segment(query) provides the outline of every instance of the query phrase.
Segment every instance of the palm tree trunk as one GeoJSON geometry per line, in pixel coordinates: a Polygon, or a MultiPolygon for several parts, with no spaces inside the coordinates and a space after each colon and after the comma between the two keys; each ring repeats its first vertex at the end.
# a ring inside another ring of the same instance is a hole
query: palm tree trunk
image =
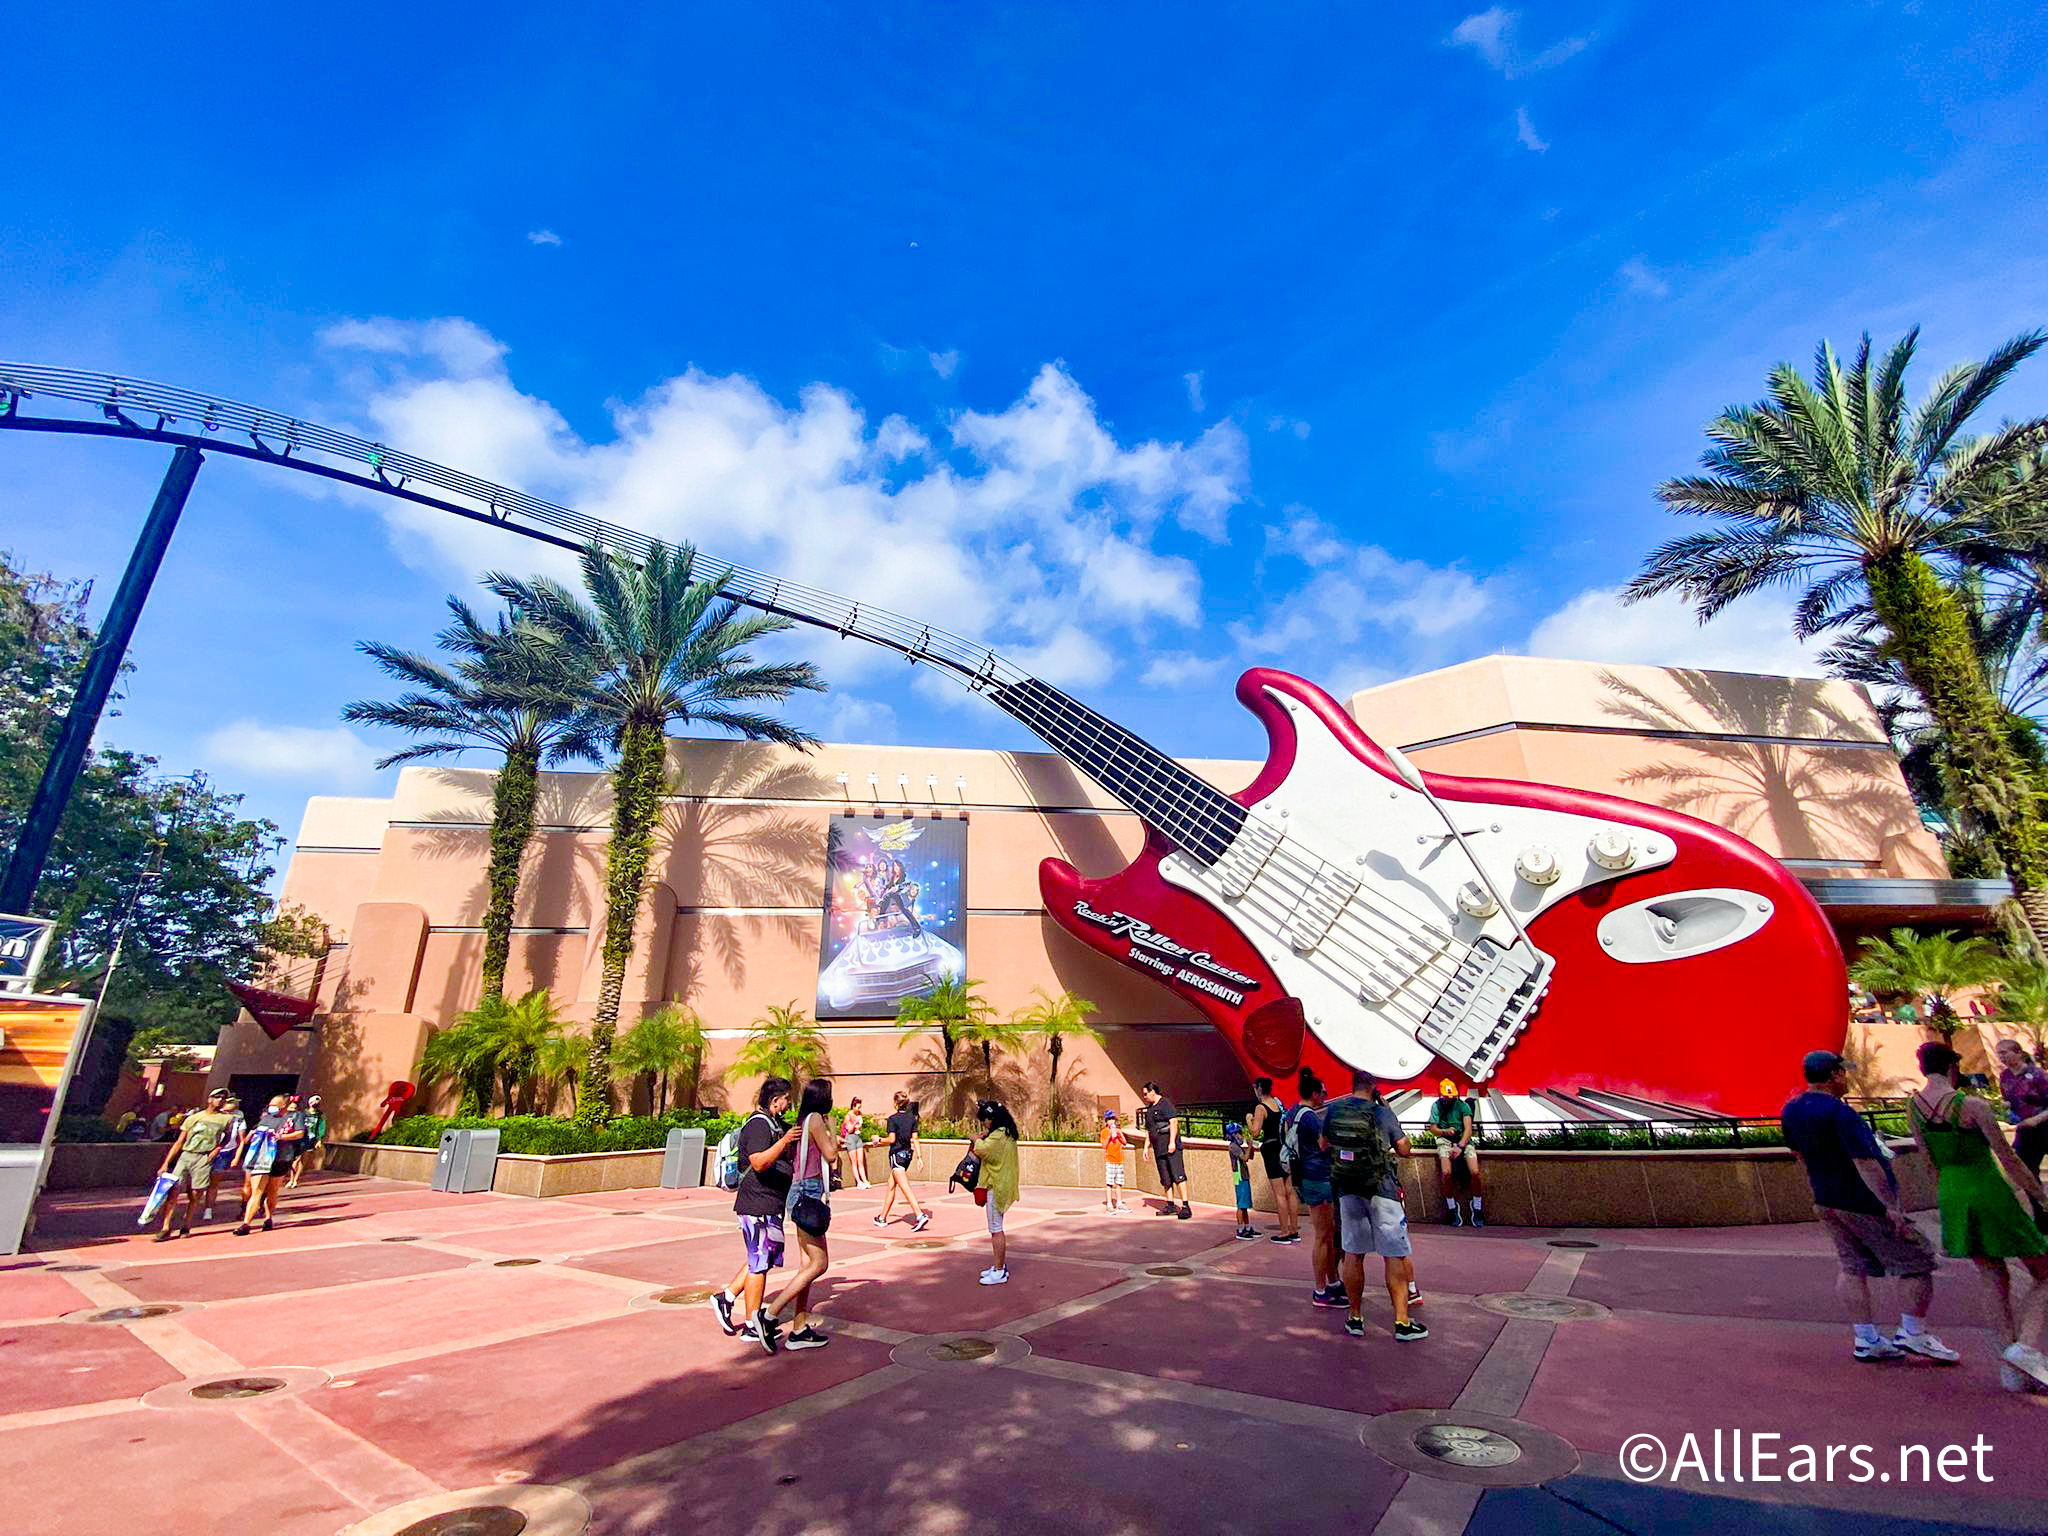
{"type": "Polygon", "coordinates": [[[509,942],[524,853],[533,831],[538,762],[538,749],[524,748],[508,752],[494,789],[488,872],[488,899],[482,923],[485,941],[482,968],[482,997],[487,1000],[502,998],[509,951],[509,942]]]}
{"type": "Polygon", "coordinates": [[[1059,1068],[1063,1045],[1061,1035],[1048,1034],[1047,1041],[1051,1065],[1050,1070],[1047,1109],[1048,1119],[1057,1126],[1061,1119],[1058,1093],[1059,1085],[1059,1068]]]}
{"type": "Polygon", "coordinates": [[[620,761],[613,771],[614,803],[612,834],[607,852],[605,928],[602,947],[603,969],[600,996],[591,1026],[589,1062],[579,1087],[578,1122],[601,1125],[611,1119],[611,1060],[626,969],[632,955],[635,928],[650,859],[666,764],[666,736],[660,724],[628,723],[622,734],[620,761]]]}
{"type": "Polygon", "coordinates": [[[2028,925],[2038,941],[2048,945],[2048,830],[2035,780],[2013,746],[2004,708],[1985,676],[1961,607],[1922,558],[1907,553],[1882,557],[1866,569],[1874,610],[1889,632],[1900,663],[1944,737],[1960,809],[1982,829],[2003,864],[2028,925]]]}

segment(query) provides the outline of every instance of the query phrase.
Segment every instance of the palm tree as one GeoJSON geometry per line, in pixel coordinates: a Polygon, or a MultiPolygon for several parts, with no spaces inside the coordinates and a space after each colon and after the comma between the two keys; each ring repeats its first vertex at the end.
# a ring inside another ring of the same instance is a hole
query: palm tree
{"type": "Polygon", "coordinates": [[[1951,1038],[1962,1026],[1952,1001],[1958,992],[1990,982],[1999,971],[2000,957],[1989,940],[1975,936],[1960,938],[1948,931],[1924,935],[1903,927],[1892,930],[1889,938],[1867,937],[1849,971],[1851,978],[1879,996],[1931,1000],[1923,1023],[1944,1038],[1951,1038]]]}
{"type": "Polygon", "coordinates": [[[424,1045],[418,1070],[424,1082],[451,1080],[457,1084],[460,1094],[456,1114],[460,1117],[478,1117],[489,1112],[493,1093],[495,1069],[485,1030],[472,1014],[465,1014],[431,1035],[424,1045]]]}
{"type": "Polygon", "coordinates": [[[785,1006],[769,1006],[766,1015],[751,1022],[749,1039],[735,1059],[734,1068],[742,1073],[785,1078],[796,1088],[805,1075],[814,1075],[827,1064],[827,1046],[822,1034],[793,1002],[785,1006]]]}
{"type": "Polygon", "coordinates": [[[2033,1053],[2038,1060],[2048,1039],[2048,970],[2036,965],[2016,965],[2007,969],[2001,977],[1996,1017],[2018,1025],[2031,1040],[2033,1053]]]}
{"type": "Polygon", "coordinates": [[[898,1011],[899,1037],[905,1044],[929,1031],[937,1034],[941,1045],[941,1060],[945,1108],[950,1113],[954,1086],[953,1063],[958,1046],[977,1034],[982,1024],[993,1015],[993,1008],[973,989],[981,984],[975,980],[944,976],[927,995],[902,999],[898,1011]]]}
{"type": "Polygon", "coordinates": [[[613,1058],[615,1068],[630,1074],[645,1074],[649,1080],[649,1099],[657,1114],[666,1114],[671,1080],[680,1073],[689,1089],[689,1109],[696,1108],[696,1087],[700,1074],[706,1044],[704,1019],[679,1003],[669,1003],[644,1017],[618,1039],[613,1058]],[[658,1081],[660,1097],[656,1106],[655,1090],[658,1081]]]}
{"type": "Polygon", "coordinates": [[[493,1073],[501,1083],[508,1114],[515,1112],[519,1088],[526,1087],[526,1109],[531,1112],[540,1077],[544,1076],[543,1058],[566,1031],[548,992],[536,988],[513,1002],[500,997],[482,999],[477,1007],[457,1017],[456,1025],[473,1031],[473,1059],[478,1068],[493,1073]]]}
{"type": "Polygon", "coordinates": [[[1070,991],[1063,991],[1055,998],[1041,989],[1033,989],[1039,1001],[1016,1016],[1012,1022],[1020,1035],[1037,1035],[1045,1039],[1050,1059],[1048,1094],[1048,1115],[1056,1126],[1062,1118],[1060,1095],[1060,1063],[1067,1038],[1101,1040],[1100,1031],[1086,1021],[1099,1010],[1094,1003],[1070,991]]]}
{"type": "Polygon", "coordinates": [[[1789,363],[1772,370],[1768,400],[1729,409],[1708,426],[1707,474],[1666,481],[1657,496],[1674,511],[1716,519],[1719,527],[1669,541],[1653,552],[1626,591],[1630,602],[1674,590],[1692,601],[1702,622],[1745,595],[1773,585],[1799,591],[1795,628],[1804,637],[1869,618],[1948,747],[1950,771],[1962,809],[1988,835],[2036,936],[2048,939],[2048,834],[2033,778],[2004,728],[2005,713],[1976,653],[1964,611],[1940,573],[1964,559],[2026,544],[2042,498],[2013,492],[2019,469],[2048,438],[2048,419],[2008,425],[1983,438],[1965,438],[1964,427],[2014,369],[2048,341],[2048,332],[2024,333],[1979,362],[1951,369],[1917,408],[1907,409],[1904,379],[1918,339],[1915,329],[1873,362],[1868,335],[1848,367],[1823,342],[1811,384],[1789,363]]]}
{"type": "Polygon", "coordinates": [[[379,768],[486,747],[502,752],[505,760],[494,782],[480,998],[487,1001],[502,996],[522,860],[533,833],[539,767],[543,761],[560,762],[592,755],[570,726],[576,679],[561,669],[568,657],[504,615],[487,625],[458,597],[447,599],[453,622],[436,638],[440,647],[458,658],[451,666],[380,642],[364,641],[356,647],[413,690],[389,702],[357,701],[344,707],[343,719],[402,731],[424,740],[378,761],[379,768]]]}
{"type": "Polygon", "coordinates": [[[808,750],[815,739],[767,713],[741,708],[751,701],[781,702],[799,690],[823,691],[825,685],[808,662],[757,663],[748,647],[792,626],[785,618],[744,612],[721,592],[727,571],[698,579],[694,548],[656,543],[640,565],[593,546],[581,554],[582,597],[546,577],[523,581],[493,573],[485,584],[569,657],[563,669],[591,679],[577,694],[585,736],[605,738],[619,756],[612,773],[613,817],[607,856],[601,992],[591,1027],[591,1061],[579,1087],[578,1120],[598,1124],[609,1118],[612,1046],[665,784],[668,726],[696,725],[808,750]]]}
{"type": "Polygon", "coordinates": [[[589,1056],[589,1036],[582,1032],[565,1030],[544,1040],[537,1053],[537,1075],[546,1093],[536,1096],[550,1114],[561,1086],[566,1084],[573,1093],[587,1067],[589,1056]]]}

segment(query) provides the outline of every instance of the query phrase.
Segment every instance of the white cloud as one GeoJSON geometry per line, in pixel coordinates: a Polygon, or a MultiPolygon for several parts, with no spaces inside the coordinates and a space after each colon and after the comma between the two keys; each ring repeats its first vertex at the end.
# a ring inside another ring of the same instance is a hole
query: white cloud
{"type": "Polygon", "coordinates": [[[1195,371],[1182,375],[1191,410],[1200,415],[1205,409],[1203,390],[1203,372],[1195,371]]]}
{"type": "MultiPolygon", "coordinates": [[[[473,326],[458,333],[379,320],[334,327],[328,339],[369,359],[361,390],[371,434],[405,450],[546,497],[657,538],[696,541],[710,554],[945,626],[1043,667],[1048,680],[1082,683],[1107,675],[1106,646],[1201,620],[1201,583],[1194,563],[1164,549],[1171,523],[1218,540],[1248,487],[1247,444],[1237,424],[1222,421],[1186,442],[1121,442],[1076,380],[1057,362],[1043,366],[1022,396],[997,411],[965,411],[926,430],[897,415],[872,426],[847,393],[820,382],[785,404],[745,377],[686,372],[611,408],[611,433],[594,442],[576,433],[554,406],[515,387],[500,346],[473,326]],[[1089,615],[1087,635],[1072,626],[1077,612],[1089,615]]],[[[411,555],[466,572],[547,567],[551,557],[485,526],[393,503],[381,509],[411,555]]],[[[886,652],[848,642],[825,662],[834,683],[887,667],[886,652]]]]}
{"type": "Polygon", "coordinates": [[[1669,282],[1654,269],[1641,255],[1630,257],[1618,268],[1617,274],[1632,293],[1655,299],[1667,298],[1671,291],[1669,282]]]}
{"type": "Polygon", "coordinates": [[[1353,648],[1371,635],[1381,643],[1394,636],[1425,647],[1477,622],[1493,605],[1486,585],[1465,571],[1397,557],[1376,545],[1349,546],[1319,566],[1303,584],[1270,603],[1268,615],[1259,623],[1240,621],[1227,626],[1246,660],[1264,664],[1291,664],[1291,657],[1304,656],[1337,663],[1333,648],[1353,648]]]}
{"type": "Polygon", "coordinates": [[[1343,558],[1351,546],[1331,527],[1302,506],[1291,505],[1284,509],[1285,523],[1266,527],[1265,556],[1291,558],[1313,567],[1328,566],[1343,558]]]}
{"type": "Polygon", "coordinates": [[[1487,67],[1512,80],[1553,68],[1578,54],[1593,42],[1592,35],[1566,38],[1532,55],[1518,41],[1520,13],[1497,6],[1464,18],[1453,30],[1448,40],[1451,46],[1470,48],[1487,67]]]}
{"type": "Polygon", "coordinates": [[[807,725],[822,739],[835,742],[892,743],[898,740],[897,718],[892,707],[883,702],[844,692],[836,692],[825,695],[815,709],[816,720],[807,725]]]}
{"type": "Polygon", "coordinates": [[[256,777],[283,780],[313,780],[336,789],[363,788],[373,781],[378,753],[345,726],[315,727],[267,724],[246,716],[212,731],[200,744],[200,754],[210,763],[256,777]]]}
{"type": "Polygon", "coordinates": [[[949,379],[957,369],[960,361],[960,354],[956,348],[941,352],[928,352],[928,358],[933,371],[942,379],[949,379]]]}
{"type": "Polygon", "coordinates": [[[1143,685],[1171,691],[1215,677],[1226,664],[1223,657],[1205,657],[1191,652],[1170,651],[1153,654],[1141,676],[1143,685]]]}
{"type": "Polygon", "coordinates": [[[1518,107],[1516,111],[1517,136],[1519,141],[1525,148],[1537,153],[1545,152],[1550,147],[1548,142],[1540,137],[1526,108],[1518,107]]]}
{"type": "Polygon", "coordinates": [[[1275,414],[1268,417],[1265,424],[1268,432],[1290,431],[1297,439],[1306,440],[1311,431],[1310,423],[1281,414],[1275,414]]]}
{"type": "Polygon", "coordinates": [[[1595,588],[1584,591],[1538,623],[1528,638],[1527,651],[1533,656],[1606,663],[1638,663],[1769,674],[1822,676],[1815,650],[1795,639],[1790,604],[1779,598],[1756,596],[1743,599],[1704,627],[1697,622],[1692,605],[1674,593],[1623,606],[1619,588],[1595,588]]]}
{"type": "Polygon", "coordinates": [[[535,246],[560,247],[563,243],[562,237],[551,229],[541,228],[527,232],[526,237],[527,241],[535,246]]]}

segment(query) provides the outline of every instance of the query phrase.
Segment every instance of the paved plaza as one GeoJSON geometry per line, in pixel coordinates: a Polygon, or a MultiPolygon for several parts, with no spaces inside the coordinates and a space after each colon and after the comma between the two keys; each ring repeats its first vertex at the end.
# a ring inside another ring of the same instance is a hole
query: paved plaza
{"type": "Polygon", "coordinates": [[[0,1264],[0,1531],[75,1536],[148,1528],[303,1536],[402,1531],[456,1506],[500,1509],[422,1531],[656,1533],[1254,1532],[1552,1532],[2039,1530],[2048,1500],[2048,1399],[2000,1392],[1975,1277],[1946,1265],[1931,1322],[1967,1363],[1853,1364],[1832,1294],[1834,1263],[1816,1226],[1674,1231],[1416,1231],[1429,1340],[1395,1343],[1383,1292],[1369,1286],[1367,1339],[1346,1338],[1341,1313],[1309,1306],[1306,1249],[1233,1240],[1229,1211],[1105,1218],[1085,1190],[1029,1189],[1009,1218],[1012,1283],[978,1286],[989,1255],[980,1209],[937,1190],[932,1228],[872,1227],[879,1190],[837,1196],[833,1271],[816,1293],[830,1348],[775,1357],[721,1334],[701,1294],[730,1277],[740,1256],[726,1192],[645,1190],[540,1202],[327,1174],[285,1199],[278,1231],[236,1239],[227,1221],[167,1245],[136,1232],[134,1195],[99,1191],[46,1197],[35,1250],[0,1264]],[[1617,1459],[1631,1435],[1657,1435],[1674,1458],[1694,1434],[1711,1478],[1716,1430],[1729,1476],[1736,1430],[1798,1444],[1868,1446],[1869,1481],[1842,1458],[1832,1482],[1631,1484],[1617,1459]],[[1982,1435],[1990,1483],[1943,1481],[1939,1452],[1982,1435]],[[1930,1471],[1900,1454],[1927,1445],[1930,1471]]]}

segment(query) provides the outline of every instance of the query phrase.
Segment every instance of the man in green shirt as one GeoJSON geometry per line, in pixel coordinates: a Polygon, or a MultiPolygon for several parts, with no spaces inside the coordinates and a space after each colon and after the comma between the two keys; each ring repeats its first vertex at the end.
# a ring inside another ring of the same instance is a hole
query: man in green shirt
{"type": "Polygon", "coordinates": [[[1470,1194],[1470,1224],[1475,1228],[1484,1226],[1482,1186],[1476,1140],[1477,1102],[1461,1094],[1456,1081],[1446,1078],[1439,1082],[1439,1096],[1432,1108],[1427,1125],[1435,1138],[1441,1190],[1450,1226],[1464,1226],[1467,1221],[1454,1192],[1454,1164],[1462,1163],[1470,1194]]]}
{"type": "Polygon", "coordinates": [[[165,1241],[176,1235],[189,1235],[194,1211],[210,1189],[214,1173],[213,1160],[233,1122],[226,1108],[228,1090],[218,1089],[209,1094],[206,1107],[186,1115],[158,1173],[172,1175],[179,1181],[164,1205],[163,1223],[153,1241],[165,1241]],[[174,1235],[173,1226],[181,1194],[184,1198],[183,1219],[174,1235]]]}

